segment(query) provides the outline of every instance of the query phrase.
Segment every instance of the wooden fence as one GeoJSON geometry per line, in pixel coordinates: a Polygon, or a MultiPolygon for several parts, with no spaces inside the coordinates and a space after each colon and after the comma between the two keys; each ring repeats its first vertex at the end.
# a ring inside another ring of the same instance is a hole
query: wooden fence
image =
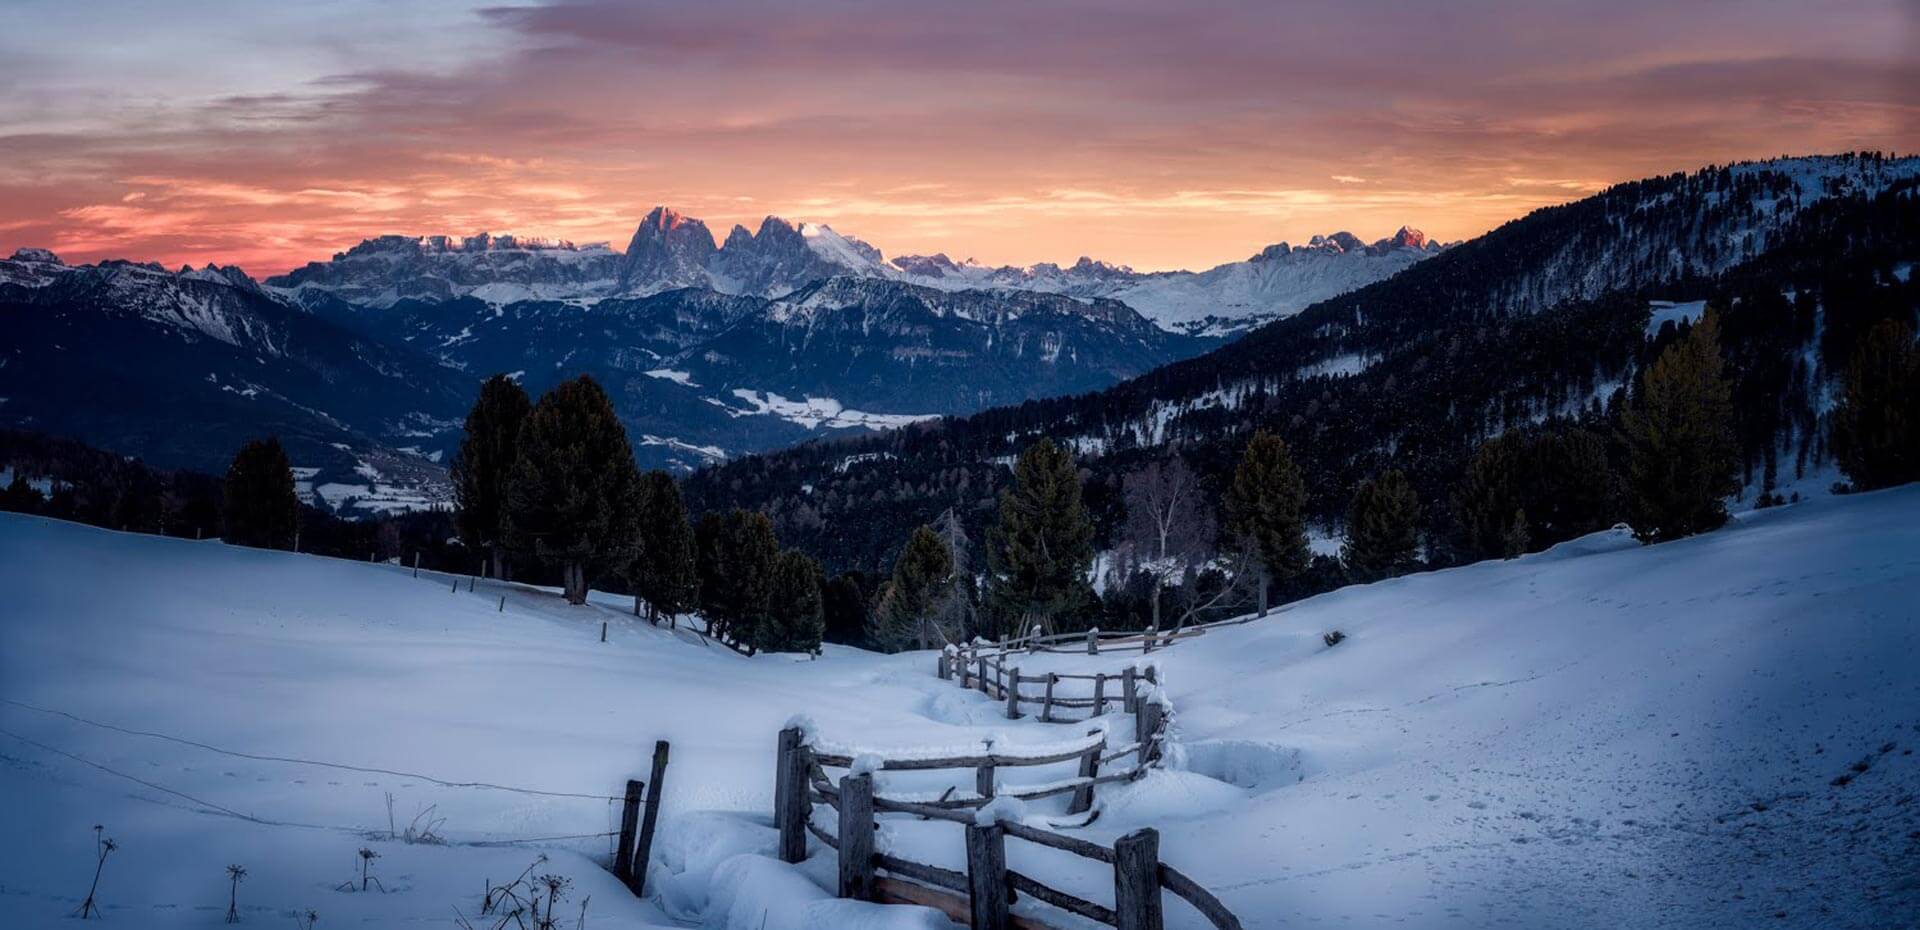
{"type": "Polygon", "coordinates": [[[620,825],[611,870],[636,896],[642,896],[649,866],[651,846],[656,829],[669,753],[669,743],[663,739],[655,742],[649,781],[628,780],[626,784],[620,825]]]}
{"type": "Polygon", "coordinates": [[[995,797],[994,772],[1007,767],[1049,765],[1080,759],[1080,777],[1027,790],[1001,788],[1001,796],[1028,798],[1075,792],[1071,809],[1086,810],[1095,784],[1136,778],[1144,773],[1164,734],[1155,732],[1135,744],[1108,752],[1104,734],[1096,730],[1081,741],[1025,755],[989,748],[981,754],[936,758],[885,759],[846,774],[835,785],[824,769],[854,767],[848,754],[817,751],[796,726],[780,733],[775,802],[781,860],[792,863],[806,859],[806,833],[837,852],[839,896],[873,901],[920,904],[939,908],[976,930],[1001,930],[1038,925],[1012,916],[1009,907],[1023,894],[1062,910],[1123,930],[1162,930],[1162,892],[1171,893],[1189,902],[1221,930],[1239,930],[1240,924],[1217,898],[1175,868],[1158,860],[1158,832],[1149,828],[1128,833],[1110,847],[973,810],[995,797]],[[1071,894],[1007,867],[1005,844],[1009,837],[1078,856],[1111,867],[1115,892],[1112,907],[1071,894]],[[876,821],[884,813],[955,823],[964,828],[967,870],[962,872],[883,853],[875,850],[876,821]],[[872,771],[974,769],[976,796],[928,801],[891,798],[875,793],[872,771]],[[1139,761],[1124,772],[1098,776],[1098,765],[1137,752],[1139,761]],[[812,821],[816,802],[837,812],[837,832],[829,833],[812,821]]]}
{"type": "Polygon", "coordinates": [[[957,647],[941,652],[937,658],[937,675],[944,680],[956,680],[961,688],[979,690],[991,699],[1005,701],[1008,719],[1021,719],[1023,705],[1038,708],[1037,720],[1049,723],[1077,723],[1106,714],[1109,704],[1117,704],[1126,714],[1158,713],[1158,708],[1142,711],[1141,684],[1157,685],[1158,668],[1129,666],[1115,673],[1072,674],[1066,673],[1022,674],[1007,653],[979,654],[957,647]],[[1092,682],[1091,697],[1069,697],[1059,691],[1060,682],[1092,682]],[[1062,716],[1061,709],[1086,711],[1083,716],[1062,716]],[[1023,689],[1022,685],[1039,685],[1038,693],[1023,689]]]}

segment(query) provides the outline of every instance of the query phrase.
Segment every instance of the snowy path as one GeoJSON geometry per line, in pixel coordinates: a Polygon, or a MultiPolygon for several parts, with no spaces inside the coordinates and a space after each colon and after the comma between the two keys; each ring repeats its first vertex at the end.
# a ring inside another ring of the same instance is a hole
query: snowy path
{"type": "MultiPolygon", "coordinates": [[[[828,856],[795,870],[746,853],[769,851],[774,736],[793,713],[812,715],[827,740],[879,748],[1066,739],[1080,729],[1004,720],[1003,706],[934,677],[931,654],[885,657],[831,647],[823,658],[740,655],[634,621],[620,602],[574,609],[538,592],[460,591],[383,566],[141,537],[4,514],[0,527],[0,701],[0,808],[0,926],[61,927],[86,890],[95,822],[120,841],[101,887],[110,917],[140,927],[209,927],[225,911],[225,865],[248,865],[240,903],[269,927],[313,907],[323,927],[443,926],[476,908],[484,882],[518,875],[539,851],[576,883],[565,909],[588,897],[593,930],[702,922],[745,928],[943,925],[922,910],[870,908],[824,898],[828,856]],[[501,848],[473,843],[610,830],[608,794],[644,770],[654,738],[674,741],[650,902],[635,901],[599,867],[605,837],[501,848]],[[292,757],[591,796],[545,796],[234,756],[33,710],[22,704],[256,755],[292,757]],[[388,792],[401,823],[432,804],[450,846],[366,839],[386,829],[388,792]],[[376,849],[387,895],[339,893],[363,844],[376,849]],[[207,810],[208,803],[265,820],[316,826],[273,826],[207,810]]],[[[1920,487],[1761,512],[1710,536],[1646,549],[1604,533],[1544,554],[1342,590],[1153,654],[1175,707],[1173,769],[1106,792],[1089,838],[1102,841],[1144,824],[1162,830],[1162,856],[1222,896],[1250,927],[1890,927],[1920,912],[1920,616],[1920,487]],[[1319,638],[1332,627],[1351,637],[1331,650],[1319,638]]],[[[928,824],[889,825],[884,842],[935,862],[959,857],[958,840],[928,824]]],[[[1103,875],[1051,860],[1015,863],[1062,887],[1100,898],[1103,875]]],[[[1021,659],[1026,671],[1113,668],[1110,656],[1021,659]]],[[[1169,927],[1202,927],[1197,914],[1170,903],[1169,927]]]]}

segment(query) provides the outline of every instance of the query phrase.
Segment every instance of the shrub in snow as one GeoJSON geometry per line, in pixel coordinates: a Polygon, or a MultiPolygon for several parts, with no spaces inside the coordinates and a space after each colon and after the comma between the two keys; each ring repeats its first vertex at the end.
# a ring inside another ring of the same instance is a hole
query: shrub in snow
{"type": "Polygon", "coordinates": [[[226,918],[226,923],[238,923],[240,919],[237,909],[237,884],[247,875],[245,867],[236,864],[227,866],[226,872],[230,879],[230,903],[226,918]]]}
{"type": "Polygon", "coordinates": [[[367,891],[369,884],[379,888],[384,894],[386,890],[379,879],[370,875],[371,861],[380,857],[378,853],[364,847],[358,850],[358,855],[360,862],[360,873],[358,885],[351,879],[335,888],[341,891],[367,891]]]}
{"type": "Polygon", "coordinates": [[[1328,647],[1335,646],[1346,639],[1346,634],[1337,629],[1323,634],[1323,640],[1328,647]]]}
{"type": "Polygon", "coordinates": [[[1026,815],[1026,806],[1020,799],[1004,795],[996,797],[975,812],[975,824],[979,826],[989,826],[1003,822],[1022,822],[1026,815]]]}
{"type": "Polygon", "coordinates": [[[109,854],[117,849],[117,843],[111,838],[105,838],[103,834],[104,826],[95,824],[97,861],[95,874],[87,896],[77,912],[77,916],[83,919],[101,915],[99,906],[95,903],[95,897],[106,859],[109,854]]]}

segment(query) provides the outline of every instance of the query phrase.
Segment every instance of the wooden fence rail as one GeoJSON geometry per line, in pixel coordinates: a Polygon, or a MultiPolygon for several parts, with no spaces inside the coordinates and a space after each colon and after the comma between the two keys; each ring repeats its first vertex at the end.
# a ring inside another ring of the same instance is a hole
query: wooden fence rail
{"type": "Polygon", "coordinates": [[[1021,719],[1023,705],[1038,708],[1038,721],[1052,723],[1079,723],[1106,714],[1109,704],[1116,704],[1126,713],[1139,713],[1140,680],[1157,685],[1158,671],[1156,666],[1128,666],[1115,673],[1070,674],[1064,673],[1022,674],[1018,667],[1010,664],[1005,653],[987,656],[970,653],[965,647],[952,647],[937,656],[937,675],[944,680],[957,680],[962,688],[979,690],[991,699],[1005,701],[1008,719],[1021,719]],[[1057,692],[1061,681],[1092,681],[1092,697],[1068,697],[1057,692]],[[1086,710],[1085,716],[1063,716],[1055,712],[1060,709],[1086,710]],[[1022,685],[1040,685],[1044,689],[1037,695],[1022,689],[1022,685]],[[1109,685],[1115,689],[1109,697],[1109,685]]]}
{"type": "MultiPolygon", "coordinates": [[[[1101,757],[1105,737],[1098,730],[1088,735],[1085,746],[1026,755],[997,752],[944,758],[883,759],[867,770],[849,772],[834,784],[823,768],[851,766],[849,753],[816,753],[798,727],[788,727],[779,737],[775,807],[782,861],[793,863],[805,860],[808,832],[837,854],[839,896],[853,899],[923,904],[941,908],[955,919],[966,919],[973,930],[1001,930],[1034,924],[1011,916],[1010,905],[1021,895],[1119,930],[1163,930],[1162,894],[1170,893],[1190,903],[1219,930],[1240,930],[1238,919],[1211,893],[1158,858],[1158,832],[1148,827],[1122,836],[1110,847],[1000,817],[982,823],[978,813],[954,808],[951,804],[889,799],[875,793],[872,770],[988,769],[1004,765],[1036,765],[1101,757]],[[1115,902],[1110,906],[1063,891],[1007,867],[1005,843],[1010,838],[1063,851],[1111,868],[1115,902]],[[967,869],[962,872],[875,851],[877,818],[889,812],[954,823],[963,826],[967,869]],[[837,830],[831,833],[811,821],[816,802],[834,810],[837,830]]],[[[1148,763],[1144,749],[1134,772],[1143,772],[1148,763]]]]}

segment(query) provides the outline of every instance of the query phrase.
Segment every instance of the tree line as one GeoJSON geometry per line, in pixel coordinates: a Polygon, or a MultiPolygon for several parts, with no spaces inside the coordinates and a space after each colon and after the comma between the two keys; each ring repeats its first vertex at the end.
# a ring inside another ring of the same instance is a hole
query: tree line
{"type": "Polygon", "coordinates": [[[517,563],[530,563],[559,574],[563,595],[571,604],[585,604],[591,584],[610,580],[632,593],[634,612],[658,624],[698,610],[713,637],[741,651],[814,652],[820,647],[824,618],[825,584],[818,562],[804,554],[781,546],[765,516],[740,510],[691,523],[676,481],[664,471],[641,472],[610,400],[593,378],[584,375],[557,385],[533,402],[514,379],[499,374],[485,381],[465,423],[465,437],[451,468],[460,536],[471,547],[488,552],[492,571],[510,579],[517,563]]]}
{"type": "MultiPolygon", "coordinates": [[[[1346,583],[1370,582],[1461,560],[1512,558],[1624,522],[1648,545],[1710,531],[1727,522],[1726,500],[1740,488],[1741,453],[1732,381],[1720,345],[1720,312],[1710,306],[1697,321],[1664,328],[1659,351],[1611,416],[1556,420],[1502,434],[1480,444],[1449,500],[1451,539],[1433,539],[1419,498],[1404,471],[1392,467],[1362,480],[1349,498],[1338,555],[1313,552],[1303,475],[1292,448],[1277,435],[1259,430],[1244,446],[1222,489],[1212,491],[1175,446],[1122,478],[1124,517],[1105,566],[1095,565],[1094,529],[1071,455],[1049,438],[1038,439],[1020,453],[985,542],[986,569],[977,580],[963,570],[965,540],[924,525],[912,531],[880,589],[864,642],[882,649],[922,648],[972,637],[1097,627],[1172,629],[1250,609],[1265,615],[1273,598],[1300,596],[1346,583]]],[[[1849,490],[1870,490],[1920,479],[1920,351],[1906,322],[1883,321],[1864,332],[1848,365],[1832,434],[1849,490]]],[[[1783,502],[1775,495],[1759,499],[1761,507],[1783,502]]]]}

